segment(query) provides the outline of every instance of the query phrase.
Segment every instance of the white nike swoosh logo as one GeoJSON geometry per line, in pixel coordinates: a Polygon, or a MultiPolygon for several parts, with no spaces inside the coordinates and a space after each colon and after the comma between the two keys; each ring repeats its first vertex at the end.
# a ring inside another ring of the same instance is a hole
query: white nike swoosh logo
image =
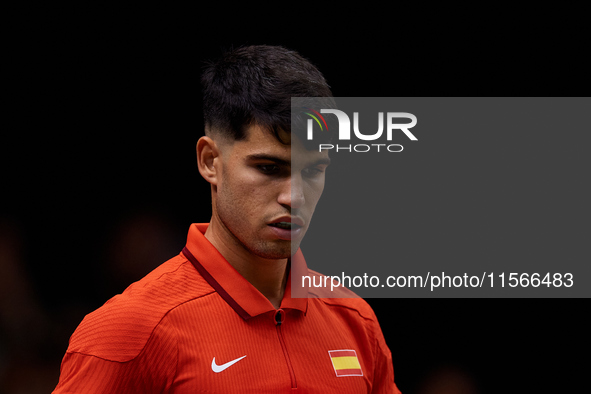
{"type": "Polygon", "coordinates": [[[222,372],[223,371],[234,364],[246,357],[246,355],[221,365],[217,365],[215,361],[215,357],[213,358],[211,366],[212,370],[216,373],[222,372]]]}

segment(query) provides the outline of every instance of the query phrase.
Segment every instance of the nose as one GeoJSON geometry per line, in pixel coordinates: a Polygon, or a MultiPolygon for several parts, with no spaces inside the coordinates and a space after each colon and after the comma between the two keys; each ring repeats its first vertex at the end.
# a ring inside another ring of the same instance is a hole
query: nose
{"type": "Polygon", "coordinates": [[[282,186],[282,188],[278,198],[278,202],[283,205],[290,207],[292,209],[299,209],[304,205],[305,201],[303,187],[302,177],[297,175],[293,175],[286,179],[282,186]]]}

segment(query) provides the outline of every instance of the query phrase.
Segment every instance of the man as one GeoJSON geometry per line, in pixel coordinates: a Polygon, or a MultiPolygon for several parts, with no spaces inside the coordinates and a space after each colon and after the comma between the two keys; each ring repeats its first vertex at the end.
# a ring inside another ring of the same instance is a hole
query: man
{"type": "Polygon", "coordinates": [[[286,392],[325,393],[396,393],[391,357],[373,310],[360,298],[292,298],[291,278],[311,274],[298,247],[309,225],[317,202],[323,192],[328,153],[305,149],[303,140],[291,132],[291,97],[331,97],[331,92],[319,71],[298,54],[280,47],[252,46],[227,52],[218,62],[210,64],[203,74],[205,134],[196,144],[199,173],[211,184],[212,216],[210,224],[195,224],[190,227],[186,246],[180,254],[165,263],[85,318],[72,336],[62,366],[56,393],[135,393],[148,392],[277,393],[286,392]]]}

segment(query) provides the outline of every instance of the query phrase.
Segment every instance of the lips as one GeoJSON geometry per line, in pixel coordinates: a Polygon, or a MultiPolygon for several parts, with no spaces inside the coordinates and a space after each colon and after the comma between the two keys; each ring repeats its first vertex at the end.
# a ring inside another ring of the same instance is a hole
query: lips
{"type": "Polygon", "coordinates": [[[271,226],[283,229],[290,230],[302,227],[290,222],[279,222],[277,223],[273,223],[269,225],[271,226]]]}
{"type": "Polygon", "coordinates": [[[288,230],[294,230],[300,228],[304,226],[304,222],[301,218],[297,217],[293,217],[286,216],[274,220],[268,225],[275,227],[288,230]]]}
{"type": "Polygon", "coordinates": [[[291,240],[300,236],[302,229],[304,225],[304,221],[297,217],[292,217],[286,216],[274,220],[268,224],[271,229],[276,237],[283,240],[291,240]]]}

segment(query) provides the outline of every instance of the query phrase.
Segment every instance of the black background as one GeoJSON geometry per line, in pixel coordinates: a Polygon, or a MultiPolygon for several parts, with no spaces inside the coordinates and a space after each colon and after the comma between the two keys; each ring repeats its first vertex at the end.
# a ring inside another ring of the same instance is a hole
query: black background
{"type": "MultiPolygon", "coordinates": [[[[2,391],[17,392],[16,376],[29,375],[28,384],[42,376],[49,386],[57,384],[60,360],[66,350],[68,337],[84,316],[157,265],[155,260],[126,275],[116,276],[107,261],[109,245],[120,224],[137,217],[148,217],[165,227],[173,255],[182,249],[189,223],[210,221],[209,187],[197,172],[194,145],[203,132],[199,78],[203,61],[218,56],[224,48],[250,44],[279,44],[298,51],[321,69],[336,96],[583,96],[588,94],[588,63],[583,62],[582,29],[574,22],[557,33],[542,21],[525,28],[513,18],[498,14],[488,22],[479,19],[463,24],[448,24],[440,20],[413,22],[402,9],[398,18],[360,24],[343,20],[344,33],[321,29],[329,17],[302,13],[288,23],[283,14],[260,20],[243,19],[238,23],[212,11],[113,9],[38,8],[21,9],[12,21],[5,55],[8,104],[2,134],[2,201],[0,214],[8,240],[17,235],[23,275],[31,284],[33,297],[49,321],[38,342],[38,351],[21,352],[8,332],[0,350],[6,350],[2,391]],[[44,365],[37,372],[31,365],[44,365]]],[[[525,299],[370,299],[393,355],[397,385],[405,393],[427,392],[424,385],[448,367],[476,383],[479,393],[571,392],[578,388],[588,368],[589,340],[583,318],[589,311],[587,300],[525,299]]]]}

